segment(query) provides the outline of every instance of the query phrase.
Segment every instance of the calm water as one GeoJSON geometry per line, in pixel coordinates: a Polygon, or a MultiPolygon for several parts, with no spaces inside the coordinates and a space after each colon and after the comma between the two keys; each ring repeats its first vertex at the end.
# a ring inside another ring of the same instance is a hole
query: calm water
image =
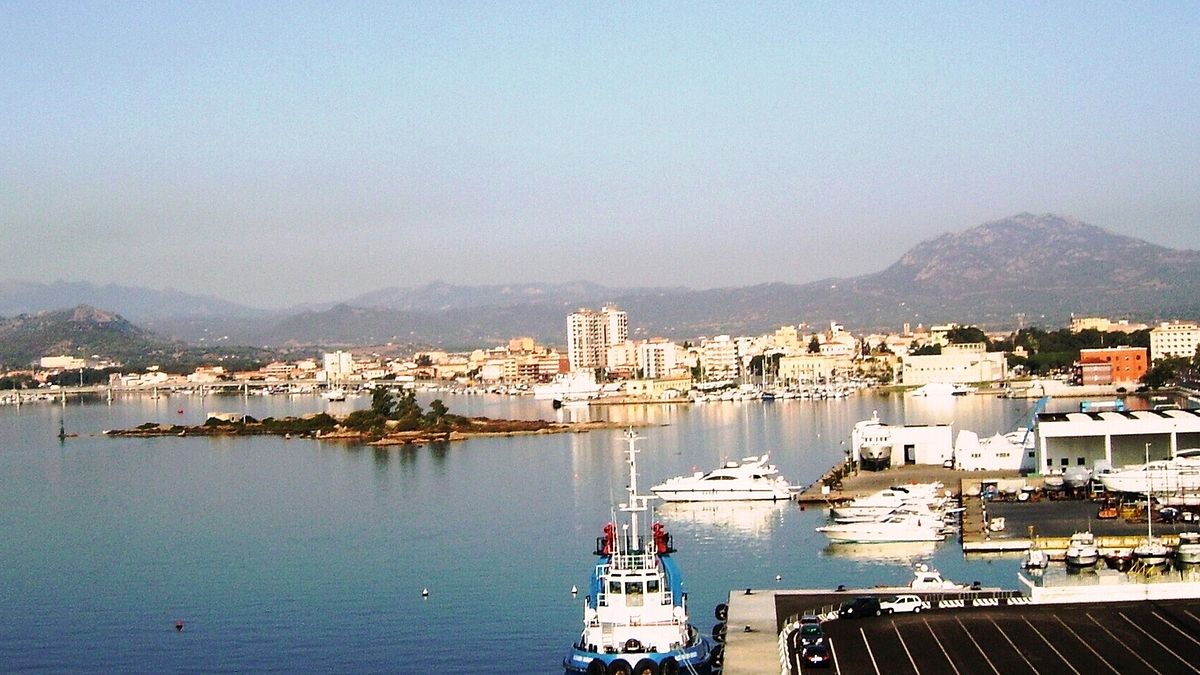
{"type": "MultiPolygon", "coordinates": [[[[375,449],[298,439],[106,438],[98,432],[148,421],[199,423],[207,411],[246,411],[257,417],[366,406],[367,398],[332,405],[314,397],[177,397],[0,408],[0,670],[115,672],[211,671],[476,672],[495,667],[496,657],[520,672],[558,672],[563,653],[579,632],[583,601],[568,594],[572,584],[586,589],[594,540],[627,482],[620,431],[472,440],[436,447],[375,449]],[[56,440],[60,416],[76,438],[56,440]]],[[[768,452],[792,483],[809,484],[843,455],[852,424],[877,410],[885,422],[947,422],[985,434],[1012,429],[1028,415],[1029,403],[976,396],[939,401],[869,395],[833,402],[790,401],[606,408],[575,413],[622,421],[648,422],[639,458],[643,487],[666,477],[712,467],[723,459],[768,452]]],[[[697,625],[709,629],[713,608],[734,588],[812,587],[907,582],[913,561],[929,561],[951,578],[1012,587],[1016,560],[965,561],[954,542],[904,555],[882,556],[872,549],[829,552],[815,528],[824,517],[820,511],[782,505],[663,507],[657,515],[673,533],[697,625]]],[[[445,396],[451,410],[463,414],[550,419],[569,413],[530,399],[445,396]]]]}

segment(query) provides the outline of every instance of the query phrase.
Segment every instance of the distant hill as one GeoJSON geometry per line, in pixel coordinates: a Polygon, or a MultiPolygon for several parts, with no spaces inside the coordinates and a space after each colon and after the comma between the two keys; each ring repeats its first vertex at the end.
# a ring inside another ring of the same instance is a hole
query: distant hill
{"type": "Polygon", "coordinates": [[[248,307],[209,296],[197,295],[171,289],[160,290],[141,287],[130,287],[111,284],[100,286],[86,282],[66,282],[40,283],[9,280],[0,282],[0,316],[57,310],[82,304],[106,308],[136,322],[143,322],[151,320],[214,317],[249,318],[267,315],[266,311],[248,307]]]}
{"type": "MultiPolygon", "coordinates": [[[[114,293],[112,307],[160,333],[203,344],[271,345],[431,344],[454,348],[495,344],[517,335],[529,335],[552,344],[565,343],[565,318],[574,308],[614,302],[629,313],[633,337],[668,336],[679,340],[724,333],[755,334],[800,321],[818,326],[835,319],[858,331],[897,328],[903,324],[974,323],[990,329],[1014,329],[1019,322],[1047,327],[1064,325],[1073,312],[1144,320],[1200,317],[1200,252],[1165,248],[1060,216],[1025,213],[921,242],[881,272],[851,278],[698,290],[679,287],[615,288],[584,281],[468,286],[439,283],[382,289],[335,304],[286,313],[264,311],[171,291],[65,284],[50,285],[56,294],[114,293]]],[[[14,291],[12,282],[0,285],[0,310],[46,295],[14,291]]]]}
{"type": "Polygon", "coordinates": [[[47,355],[69,355],[87,358],[95,354],[120,360],[128,360],[153,352],[161,352],[178,345],[132,324],[120,316],[85,305],[81,305],[72,309],[20,315],[10,318],[0,319],[0,363],[15,367],[23,367],[47,355]]]}

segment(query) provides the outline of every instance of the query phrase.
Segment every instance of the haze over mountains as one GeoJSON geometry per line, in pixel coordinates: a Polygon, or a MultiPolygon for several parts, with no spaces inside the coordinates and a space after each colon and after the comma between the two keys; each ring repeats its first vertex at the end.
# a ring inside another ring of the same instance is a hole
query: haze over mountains
{"type": "Polygon", "coordinates": [[[39,312],[87,303],[121,315],[159,333],[188,340],[234,344],[436,344],[453,348],[491,344],[516,335],[530,335],[550,343],[562,343],[566,314],[578,307],[614,302],[628,312],[634,337],[665,336],[680,339],[724,333],[760,333],[785,324],[838,320],[855,330],[898,328],[903,323],[967,322],[998,329],[1015,328],[1019,322],[1046,327],[1062,325],[1072,312],[1149,320],[1200,317],[1200,251],[1170,249],[1055,215],[1021,214],[919,243],[881,272],[852,278],[699,290],[680,287],[620,288],[585,282],[458,286],[446,283],[379,289],[335,305],[288,311],[268,311],[177,291],[60,282],[55,284],[0,283],[0,315],[39,312]]]}

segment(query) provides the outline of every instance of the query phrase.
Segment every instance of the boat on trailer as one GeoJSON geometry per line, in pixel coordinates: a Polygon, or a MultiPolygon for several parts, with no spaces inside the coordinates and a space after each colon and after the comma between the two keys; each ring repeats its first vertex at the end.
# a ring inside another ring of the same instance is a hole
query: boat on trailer
{"type": "Polygon", "coordinates": [[[631,429],[625,433],[629,468],[628,501],[618,507],[629,522],[620,526],[613,522],[606,523],[601,537],[597,538],[595,553],[598,559],[591,572],[590,589],[583,606],[584,624],[581,635],[562,662],[566,672],[593,675],[676,675],[680,673],[710,673],[720,649],[711,647],[709,641],[689,622],[688,605],[681,572],[671,555],[675,551],[669,535],[661,523],[654,523],[646,537],[640,530],[639,514],[646,512],[650,496],[638,494],[636,469],[637,435],[631,429]]]}

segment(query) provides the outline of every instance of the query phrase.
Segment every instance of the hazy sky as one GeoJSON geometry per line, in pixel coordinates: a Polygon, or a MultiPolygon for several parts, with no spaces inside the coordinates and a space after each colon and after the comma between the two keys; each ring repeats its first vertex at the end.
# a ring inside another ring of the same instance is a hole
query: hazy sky
{"type": "Polygon", "coordinates": [[[776,3],[440,2],[423,3],[0,2],[0,279],[73,280],[180,288],[265,307],[343,298],[376,288],[441,280],[469,284],[586,279],[612,285],[685,285],[699,288],[862,274],[882,269],[918,241],[1024,211],[1058,213],[1170,247],[1200,249],[1200,4],[1193,2],[776,3]]]}

